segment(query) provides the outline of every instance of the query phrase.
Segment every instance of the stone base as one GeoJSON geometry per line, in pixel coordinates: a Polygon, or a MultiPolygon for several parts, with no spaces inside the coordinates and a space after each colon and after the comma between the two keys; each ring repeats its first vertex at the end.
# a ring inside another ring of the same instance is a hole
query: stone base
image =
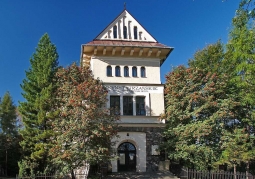
{"type": "Polygon", "coordinates": [[[159,164],[159,171],[169,171],[169,169],[170,161],[168,160],[164,161],[160,161],[159,164]]]}

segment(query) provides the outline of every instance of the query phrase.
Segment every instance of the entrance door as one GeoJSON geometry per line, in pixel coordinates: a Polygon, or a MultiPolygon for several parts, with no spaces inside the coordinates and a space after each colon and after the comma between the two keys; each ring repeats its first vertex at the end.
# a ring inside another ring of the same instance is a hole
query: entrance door
{"type": "Polygon", "coordinates": [[[125,142],[121,144],[120,145],[118,148],[118,153],[119,157],[118,162],[118,171],[136,171],[136,150],[135,146],[131,143],[127,142],[125,142]]]}

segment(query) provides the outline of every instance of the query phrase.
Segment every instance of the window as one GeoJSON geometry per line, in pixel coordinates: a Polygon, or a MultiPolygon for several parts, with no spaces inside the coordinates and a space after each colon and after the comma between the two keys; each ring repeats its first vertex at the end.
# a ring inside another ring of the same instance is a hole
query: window
{"type": "Polygon", "coordinates": [[[107,66],[107,76],[112,76],[112,68],[109,64],[109,66],[107,66]]]}
{"type": "Polygon", "coordinates": [[[121,76],[120,73],[120,68],[121,67],[117,66],[115,68],[115,76],[120,77],[121,76]]]}
{"type": "Polygon", "coordinates": [[[133,97],[131,96],[123,96],[123,115],[133,115],[133,97]]]}
{"type": "Polygon", "coordinates": [[[141,67],[141,77],[146,77],[146,72],[145,67],[141,67]]]}
{"type": "Polygon", "coordinates": [[[110,102],[111,114],[114,114],[119,115],[120,113],[120,96],[110,96],[110,102]]]}
{"type": "Polygon", "coordinates": [[[133,77],[137,77],[137,67],[133,66],[135,67],[132,67],[132,75],[133,77]]]}
{"type": "Polygon", "coordinates": [[[137,27],[135,25],[134,30],[134,39],[137,39],[137,27]]]}
{"type": "Polygon", "coordinates": [[[127,27],[125,25],[123,28],[123,33],[124,39],[127,39],[127,27]]]}
{"type": "Polygon", "coordinates": [[[116,24],[113,28],[113,37],[116,38],[117,38],[117,28],[116,24]]]}
{"type": "Polygon", "coordinates": [[[124,75],[125,77],[129,77],[129,69],[126,65],[124,68],[124,75]]]}
{"type": "Polygon", "coordinates": [[[143,115],[141,116],[145,115],[145,97],[136,97],[136,115],[143,115]]]}

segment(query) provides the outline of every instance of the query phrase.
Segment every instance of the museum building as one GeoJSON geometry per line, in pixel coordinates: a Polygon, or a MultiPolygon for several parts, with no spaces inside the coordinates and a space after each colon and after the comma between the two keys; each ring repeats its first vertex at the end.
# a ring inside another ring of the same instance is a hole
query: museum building
{"type": "Polygon", "coordinates": [[[164,86],[161,82],[160,73],[160,68],[173,49],[158,42],[130,13],[125,8],[94,40],[82,45],[81,54],[81,65],[89,65],[95,77],[103,81],[108,90],[108,101],[105,107],[114,109],[114,113],[120,114],[118,137],[112,140],[115,141],[115,147],[119,157],[117,160],[111,162],[111,168],[112,172],[130,171],[139,172],[144,172],[154,170],[158,170],[160,161],[162,158],[159,151],[157,150],[159,145],[162,140],[162,131],[165,125],[164,120],[159,120],[159,116],[164,112],[164,86]]]}

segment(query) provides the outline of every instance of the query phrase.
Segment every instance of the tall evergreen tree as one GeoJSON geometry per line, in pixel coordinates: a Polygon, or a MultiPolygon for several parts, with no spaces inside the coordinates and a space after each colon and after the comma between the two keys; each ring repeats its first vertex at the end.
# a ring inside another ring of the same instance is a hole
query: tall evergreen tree
{"type": "Polygon", "coordinates": [[[10,175],[15,176],[18,170],[19,150],[18,139],[19,141],[17,123],[16,107],[13,102],[9,92],[6,92],[6,93],[3,98],[0,102],[0,143],[2,147],[0,149],[0,167],[2,166],[5,171],[5,175],[10,175]]]}
{"type": "Polygon", "coordinates": [[[23,139],[20,144],[22,147],[24,154],[22,161],[19,163],[20,167],[20,174],[23,175],[27,173],[32,174],[44,172],[48,172],[51,166],[51,162],[49,157],[48,150],[50,146],[49,138],[52,136],[52,132],[51,125],[49,122],[49,115],[51,110],[54,103],[54,93],[56,89],[56,85],[54,82],[54,77],[58,67],[58,55],[56,47],[51,41],[47,33],[41,37],[39,42],[35,52],[30,60],[31,66],[27,72],[26,70],[26,79],[23,80],[23,84],[21,86],[23,93],[22,94],[25,100],[24,102],[20,102],[19,111],[22,117],[22,120],[24,125],[24,129],[20,131],[23,139]]]}
{"type": "MultiPolygon", "coordinates": [[[[224,62],[227,72],[230,76],[230,84],[237,86],[232,90],[232,93],[235,93],[242,106],[240,111],[243,111],[238,119],[240,123],[237,127],[240,129],[233,130],[237,133],[232,133],[233,139],[243,137],[245,142],[238,142],[239,149],[243,149],[241,153],[238,157],[239,157],[239,161],[246,163],[248,171],[249,164],[255,157],[255,140],[254,136],[255,122],[255,113],[254,109],[255,103],[255,39],[255,26],[253,21],[255,16],[254,10],[254,6],[252,10],[251,6],[252,4],[255,5],[255,1],[249,0],[241,0],[239,7],[236,12],[236,14],[232,21],[232,28],[230,32],[230,38],[227,44],[227,49],[224,62]]],[[[226,158],[223,154],[222,158],[228,160],[233,160],[229,154],[226,158]]],[[[232,149],[228,147],[225,149],[231,153],[235,152],[235,150],[229,150],[232,149]]],[[[233,145],[233,142],[229,142],[229,144],[233,145]]]]}

